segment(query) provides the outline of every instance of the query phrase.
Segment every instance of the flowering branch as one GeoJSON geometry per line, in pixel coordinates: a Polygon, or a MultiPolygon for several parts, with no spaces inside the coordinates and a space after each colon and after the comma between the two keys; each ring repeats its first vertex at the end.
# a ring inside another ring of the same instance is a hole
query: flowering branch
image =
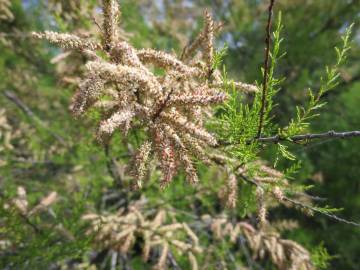
{"type": "MultiPolygon", "coordinates": [[[[80,83],[71,103],[71,110],[76,117],[80,117],[93,107],[101,110],[102,118],[97,131],[97,140],[106,145],[117,130],[127,137],[129,130],[140,124],[147,135],[147,141],[139,148],[138,155],[134,156],[136,167],[133,171],[139,187],[147,169],[148,161],[156,157],[163,175],[161,187],[168,185],[181,167],[185,170],[188,182],[193,183],[198,182],[194,159],[207,160],[206,148],[217,144],[215,137],[205,128],[204,121],[210,106],[224,102],[229,97],[223,90],[224,83],[219,71],[214,64],[215,51],[214,44],[214,33],[220,29],[214,22],[210,14],[207,10],[204,15],[204,28],[196,42],[187,52],[184,58],[164,52],[151,49],[137,49],[119,37],[117,26],[120,14],[119,7],[116,0],[103,0],[103,22],[101,30],[102,42],[87,38],[85,39],[72,34],[51,32],[33,33],[34,38],[45,39],[65,49],[78,50],[90,60],[86,63],[87,74],[80,83]],[[164,75],[155,74],[152,67],[164,69],[164,75]],[[194,59],[197,51],[201,52],[201,58],[194,59]]],[[[245,83],[237,82],[236,87],[244,92],[254,91],[255,87],[245,83]]]]}

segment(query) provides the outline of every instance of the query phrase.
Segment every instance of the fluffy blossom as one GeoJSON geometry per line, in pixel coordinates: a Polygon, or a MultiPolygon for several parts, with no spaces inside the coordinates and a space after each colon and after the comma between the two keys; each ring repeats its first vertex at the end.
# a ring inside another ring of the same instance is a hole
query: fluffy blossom
{"type": "Polygon", "coordinates": [[[121,253],[127,253],[133,248],[136,243],[142,247],[142,256],[144,261],[149,261],[150,253],[160,248],[161,252],[156,264],[153,269],[163,270],[167,269],[167,259],[171,251],[170,247],[187,256],[191,265],[194,270],[198,269],[198,265],[197,260],[194,254],[198,254],[203,252],[199,244],[199,239],[190,227],[185,223],[174,222],[170,223],[168,221],[170,215],[164,210],[159,210],[152,220],[146,213],[144,213],[133,204],[127,213],[121,209],[117,214],[105,215],[90,214],[83,216],[83,219],[92,222],[88,233],[92,235],[95,234],[94,243],[101,249],[111,249],[121,253]],[[143,239],[143,243],[139,243],[139,239],[143,239]]]}
{"type": "MultiPolygon", "coordinates": [[[[154,153],[159,161],[159,166],[163,175],[162,186],[167,186],[180,168],[184,168],[188,182],[193,183],[199,182],[193,160],[195,158],[205,161],[209,160],[204,149],[210,146],[216,146],[217,142],[215,137],[204,128],[203,123],[204,114],[211,105],[224,102],[228,96],[222,91],[223,85],[219,71],[214,69],[214,35],[222,27],[213,21],[209,12],[205,12],[205,21],[203,30],[195,41],[184,49],[182,54],[179,58],[175,55],[151,49],[136,49],[127,42],[122,40],[118,32],[118,24],[120,13],[116,0],[103,0],[102,41],[98,42],[81,38],[74,35],[53,32],[33,33],[34,37],[44,39],[65,49],[76,49],[85,54],[90,60],[86,65],[87,73],[73,99],[71,109],[75,116],[79,117],[89,109],[93,107],[102,109],[103,119],[100,123],[97,134],[97,138],[100,142],[107,143],[113,133],[117,130],[121,130],[125,136],[134,125],[142,127],[147,134],[149,143],[142,146],[139,152],[141,156],[135,156],[134,166],[139,166],[136,170],[137,183],[141,186],[141,180],[145,174],[147,161],[154,153]],[[199,61],[192,61],[191,57],[196,51],[200,51],[203,58],[199,61]],[[158,75],[153,72],[153,67],[164,69],[164,75],[158,75]],[[105,55],[102,59],[98,55],[105,55]]],[[[243,83],[236,83],[236,87],[246,92],[256,91],[256,87],[243,83]]]]}

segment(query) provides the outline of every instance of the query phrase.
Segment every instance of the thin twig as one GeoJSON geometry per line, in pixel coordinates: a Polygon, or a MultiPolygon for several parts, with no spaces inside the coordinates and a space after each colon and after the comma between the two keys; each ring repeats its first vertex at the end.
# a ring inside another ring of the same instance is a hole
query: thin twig
{"type": "Polygon", "coordinates": [[[160,115],[165,108],[166,108],[167,104],[169,101],[174,91],[174,89],[172,88],[165,99],[159,106],[158,110],[155,113],[152,118],[152,121],[155,122],[155,121],[160,115]]]}
{"type": "Polygon", "coordinates": [[[244,236],[240,235],[238,238],[238,241],[237,241],[239,245],[241,250],[242,250],[248,265],[250,268],[251,269],[258,269],[263,270],[263,268],[254,261],[246,245],[248,241],[244,236]]]}
{"type": "Polygon", "coordinates": [[[265,137],[257,138],[256,141],[266,143],[277,143],[281,141],[288,141],[296,143],[296,142],[312,140],[317,139],[340,138],[345,139],[343,138],[360,137],[360,131],[356,131],[336,132],[332,130],[322,133],[310,133],[306,134],[296,135],[289,137],[285,137],[278,135],[267,137],[265,137]]]}
{"type": "Polygon", "coordinates": [[[132,270],[132,268],[129,264],[129,259],[127,255],[125,254],[120,254],[120,258],[122,263],[122,268],[120,269],[128,270],[132,270]]]}
{"type": "Polygon", "coordinates": [[[265,45],[266,43],[265,53],[264,68],[262,96],[261,102],[260,115],[257,137],[260,138],[263,127],[264,118],[266,106],[267,86],[268,80],[270,51],[271,39],[271,24],[272,18],[273,8],[275,1],[276,0],[270,0],[270,3],[268,9],[268,17],[266,29],[266,34],[265,45]]]}
{"type": "Polygon", "coordinates": [[[321,197],[308,194],[304,192],[293,192],[289,191],[291,194],[304,197],[311,199],[313,201],[326,201],[329,199],[321,197]]]}
{"type": "Polygon", "coordinates": [[[23,112],[31,119],[45,129],[55,138],[63,145],[65,146],[67,145],[64,139],[59,135],[54,132],[41,121],[39,117],[37,117],[33,111],[23,102],[19,99],[15,93],[11,91],[4,91],[3,94],[6,98],[12,102],[23,112]]]}
{"type": "MultiPolygon", "coordinates": [[[[289,202],[294,205],[304,209],[308,209],[312,211],[326,216],[332,219],[346,224],[351,225],[358,227],[360,227],[360,223],[355,222],[347,220],[333,214],[324,211],[320,209],[304,203],[300,202],[288,197],[284,196],[282,201],[285,201],[289,202]]],[[[246,182],[257,187],[261,187],[261,184],[256,181],[252,180],[245,176],[241,174],[240,177],[246,182]]]]}
{"type": "MultiPolygon", "coordinates": [[[[313,133],[301,134],[288,137],[280,135],[276,135],[267,137],[261,137],[247,140],[245,144],[250,145],[255,142],[266,143],[272,143],[276,144],[282,141],[285,141],[294,143],[298,143],[304,141],[309,141],[318,139],[322,139],[324,140],[337,138],[344,139],[356,137],[360,137],[360,131],[350,131],[338,132],[331,130],[326,132],[320,133],[313,133]]],[[[239,143],[233,143],[226,141],[218,141],[218,145],[216,147],[235,145],[239,143]]]]}
{"type": "Polygon", "coordinates": [[[305,204],[287,197],[284,197],[283,199],[301,208],[305,208],[310,210],[324,215],[330,218],[335,220],[349,225],[353,225],[359,227],[360,227],[360,223],[355,222],[347,220],[330,213],[322,211],[322,210],[317,208],[310,205],[305,204]]]}
{"type": "Polygon", "coordinates": [[[176,261],[174,256],[170,250],[168,253],[168,254],[167,258],[172,268],[171,269],[177,270],[181,270],[181,269],[177,262],[176,261]]]}
{"type": "Polygon", "coordinates": [[[21,110],[22,111],[31,118],[36,118],[36,116],[29,107],[18,98],[14,92],[10,91],[4,91],[3,93],[6,98],[7,98],[20,108],[21,110]]]}

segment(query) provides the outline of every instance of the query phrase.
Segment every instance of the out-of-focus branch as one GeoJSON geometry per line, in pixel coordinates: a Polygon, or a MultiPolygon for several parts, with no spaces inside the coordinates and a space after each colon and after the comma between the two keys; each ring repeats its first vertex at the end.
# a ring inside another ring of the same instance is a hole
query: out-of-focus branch
{"type": "Polygon", "coordinates": [[[41,121],[39,117],[37,117],[33,111],[13,92],[8,90],[7,90],[3,92],[3,94],[6,98],[12,102],[23,112],[31,119],[41,126],[41,127],[45,129],[56,139],[63,145],[66,146],[66,144],[65,140],[61,136],[54,132],[49,128],[41,121]]]}
{"type": "MultiPolygon", "coordinates": [[[[35,224],[30,220],[26,214],[21,213],[21,211],[16,211],[16,213],[24,222],[26,224],[33,229],[33,231],[37,234],[42,234],[42,231],[38,228],[36,224],[35,224]]],[[[6,199],[7,199],[4,194],[0,191],[0,198],[5,200],[6,199]]]]}
{"type": "Polygon", "coordinates": [[[345,6],[341,9],[335,14],[334,14],[326,20],[324,24],[319,30],[314,33],[311,33],[310,36],[311,39],[315,39],[317,37],[321,34],[330,29],[332,30],[335,29],[339,28],[343,25],[344,21],[339,18],[344,18],[348,17],[346,16],[351,10],[354,6],[358,5],[358,1],[356,4],[354,0],[351,1],[348,1],[345,6]]]}

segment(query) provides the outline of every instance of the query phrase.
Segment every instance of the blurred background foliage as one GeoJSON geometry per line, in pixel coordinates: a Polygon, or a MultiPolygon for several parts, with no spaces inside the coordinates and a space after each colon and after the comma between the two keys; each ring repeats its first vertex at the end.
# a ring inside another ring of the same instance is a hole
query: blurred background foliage
{"type": "MultiPolygon", "coordinates": [[[[41,232],[46,235],[39,241],[26,226],[13,233],[15,242],[27,239],[27,244],[21,252],[6,257],[0,264],[3,268],[11,262],[27,262],[26,269],[39,269],[56,260],[69,259],[76,260],[89,252],[88,239],[82,235],[83,225],[77,221],[87,208],[101,209],[107,202],[104,197],[128,188],[130,184],[124,178],[124,165],[128,160],[126,153],[132,150],[129,143],[119,136],[112,141],[110,150],[106,151],[93,140],[93,120],[99,117],[95,112],[85,121],[73,120],[67,108],[85,59],[78,55],[63,55],[65,62],[55,58],[61,52],[56,48],[31,39],[29,33],[46,29],[73,32],[86,36],[97,31],[95,22],[100,11],[96,1],[80,0],[76,1],[66,0],[60,1],[12,0],[8,10],[13,16],[0,16],[0,183],[2,198],[11,197],[16,191],[16,186],[24,186],[29,194],[29,201],[34,204],[48,192],[55,190],[61,195],[61,202],[55,205],[52,214],[40,218],[55,220],[75,237],[76,241],[60,241],[52,228],[41,232]],[[115,164],[116,171],[109,169],[109,164],[115,164]]],[[[335,60],[334,48],[341,43],[340,37],[346,27],[355,22],[352,46],[347,62],[341,69],[341,83],[335,90],[326,95],[325,99],[328,103],[311,127],[311,132],[357,130],[360,125],[360,34],[358,25],[360,20],[360,0],[277,0],[274,13],[282,12],[284,25],[282,50],[287,52],[277,68],[277,76],[285,78],[275,102],[274,119],[280,125],[286,124],[295,114],[295,106],[307,102],[307,88],[319,85],[323,67],[335,60]]],[[[178,51],[200,30],[203,10],[208,7],[216,18],[224,23],[224,29],[217,41],[219,49],[227,43],[228,51],[225,62],[230,77],[249,82],[261,81],[261,68],[264,56],[264,29],[268,2],[264,0],[228,0],[224,1],[186,0],[125,0],[120,2],[122,13],[121,23],[124,35],[137,47],[150,47],[178,51]]],[[[330,140],[291,147],[304,165],[294,181],[315,186],[310,193],[326,198],[326,204],[343,209],[342,215],[359,221],[360,217],[360,140],[355,138],[347,140],[330,140]]],[[[326,269],[360,269],[360,229],[332,221],[323,216],[307,217],[301,213],[283,208],[271,209],[269,219],[287,219],[299,221],[300,225],[297,229],[284,233],[286,237],[297,241],[311,250],[324,246],[333,257],[326,269]]],[[[200,167],[200,178],[205,183],[200,191],[196,188],[182,185],[181,177],[172,185],[160,194],[156,181],[145,191],[149,200],[160,197],[177,208],[186,210],[190,205],[201,212],[216,214],[221,205],[214,203],[217,199],[210,190],[216,190],[216,172],[200,167]]],[[[246,205],[252,213],[251,202],[243,202],[234,211],[241,215],[246,205]]],[[[264,158],[274,162],[275,149],[264,152],[264,158]]],[[[140,193],[117,194],[122,199],[131,196],[138,199],[140,193]]],[[[9,225],[22,221],[9,215],[9,225]]],[[[7,228],[0,228],[0,237],[5,234],[7,228]]],[[[137,138],[130,138],[135,145],[137,138]]]]}

